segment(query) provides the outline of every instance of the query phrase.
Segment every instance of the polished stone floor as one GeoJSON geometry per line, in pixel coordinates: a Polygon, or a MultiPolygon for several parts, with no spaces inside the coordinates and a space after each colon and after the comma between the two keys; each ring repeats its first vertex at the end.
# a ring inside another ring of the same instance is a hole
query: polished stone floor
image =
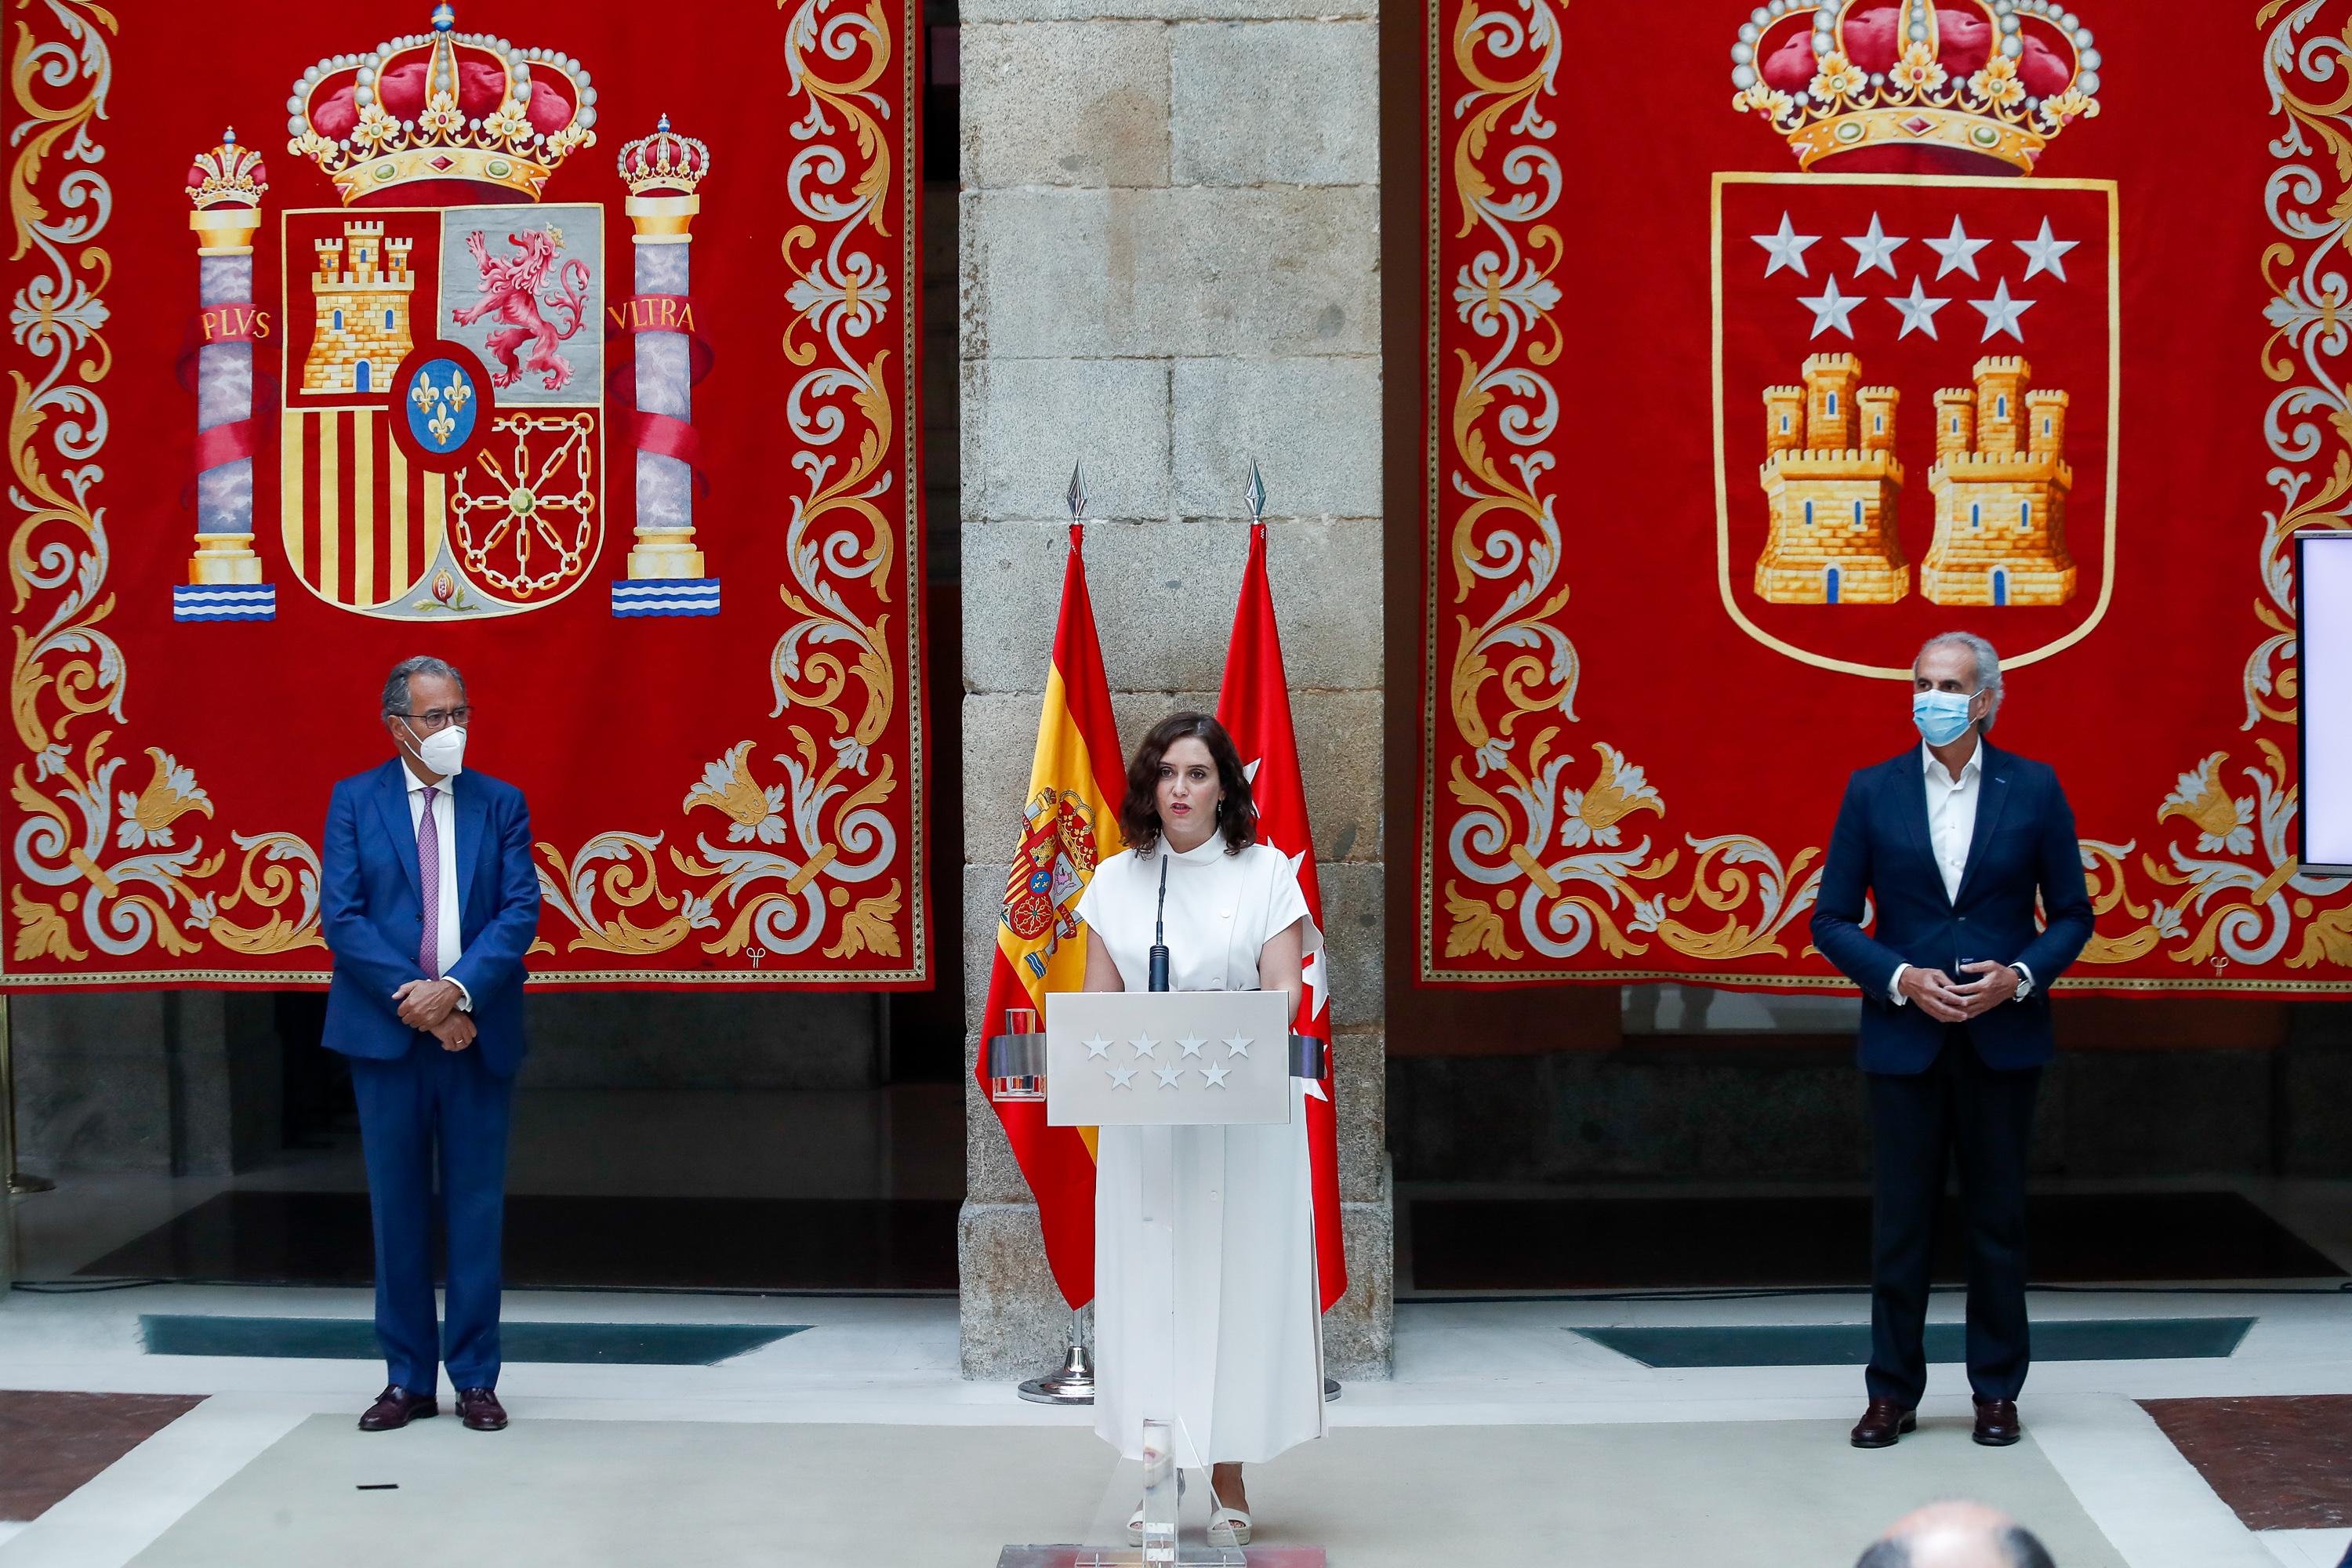
{"type": "Polygon", "coordinates": [[[2225,1399],[2150,1400],[2144,1405],[2174,1444],[2193,1461],[2241,1518],[2260,1530],[2331,1532],[2352,1537],[2352,1396],[2318,1394],[2225,1399]]]}
{"type": "MultiPolygon", "coordinates": [[[[990,1543],[1075,1542],[1120,1527],[1135,1478],[1108,1470],[1103,1447],[1083,1430],[552,1419],[511,1427],[496,1448],[445,1421],[383,1441],[357,1433],[341,1416],[317,1415],[296,1426],[131,1560],[140,1568],[247,1568],[263,1519],[272,1563],[331,1563],[351,1542],[444,1535],[466,1542],[469,1557],[499,1563],[761,1563],[797,1568],[990,1562],[990,1543]],[[869,1506],[885,1489],[898,1503],[878,1519],[869,1506]]],[[[1265,1468],[1251,1488],[1264,1546],[1323,1545],[1334,1568],[1422,1568],[1432,1562],[1642,1563],[1665,1561],[1790,1564],[1814,1560],[1824,1542],[1866,1540],[1880,1524],[1948,1487],[1994,1498],[2035,1526],[2066,1568],[2126,1568],[2045,1454],[2033,1445],[1995,1455],[1948,1426],[1883,1457],[1852,1450],[1838,1422],[1760,1422],[1697,1425],[1348,1426],[1265,1468]]]]}
{"type": "MultiPolygon", "coordinates": [[[[371,1306],[366,1289],[164,1283],[110,1289],[80,1270],[228,1191],[331,1191],[316,1168],[237,1184],[84,1179],[15,1205],[33,1289],[0,1301],[0,1389],[78,1396],[12,1422],[0,1394],[0,1474],[33,1474],[30,1457],[96,1456],[85,1477],[59,1468],[0,1525],[0,1568],[110,1568],[135,1563],[352,1568],[471,1536],[508,1563],[853,1563],[891,1540],[877,1560],[990,1563],[1007,1543],[1117,1540],[1138,1479],[1091,1436],[1087,1414],[1023,1405],[1007,1386],[960,1379],[954,1301],[940,1296],[516,1290],[507,1315],[557,1345],[668,1347],[509,1364],[500,1387],[517,1424],[507,1435],[467,1434],[451,1419],[365,1438],[351,1424],[383,1379],[380,1363],[351,1358],[371,1306]]],[[[1423,1289],[1399,1306],[1394,1381],[1351,1384],[1329,1411],[1332,1436],[1252,1471],[1252,1496],[1270,1542],[1326,1546],[1333,1568],[1515,1560],[1844,1568],[1874,1531],[1917,1501],[1965,1491],[2011,1507],[2050,1538],[2063,1568],[2333,1568],[2352,1539],[2352,1183],[2270,1183],[2232,1189],[2325,1273],[2037,1289],[2031,1307],[2056,1357],[2037,1363],[2023,1405],[2029,1441],[1999,1452],[1969,1445],[1961,1369],[1936,1368],[1919,1434],[1888,1453],[1857,1454],[1842,1439],[1862,1400],[1857,1369],[1792,1356],[1790,1344],[1841,1361],[1868,1301],[1851,1289],[1559,1292],[1489,1300],[1423,1289]]],[[[864,1164],[855,1182],[764,1155],[750,1173],[711,1161],[692,1184],[702,1196],[946,1197],[956,1173],[864,1164]]],[[[517,1191],[561,1192],[587,1168],[562,1135],[601,1125],[578,1109],[519,1161],[517,1191]]],[[[809,1127],[811,1142],[879,1148],[867,1130],[809,1127]]],[[[593,1179],[612,1197],[638,1192],[626,1168],[593,1179]]],[[[1958,1293],[1938,1293],[1935,1320],[1958,1321],[1958,1293]]],[[[718,1112],[680,1103],[687,1123],[718,1112]]]]}
{"type": "Polygon", "coordinates": [[[201,1397],[177,1394],[99,1394],[0,1389],[0,1522],[19,1523],[33,1520],[98,1476],[136,1447],[201,1404],[201,1397]]]}
{"type": "MultiPolygon", "coordinates": [[[[509,1367],[501,1387],[517,1425],[508,1435],[467,1434],[451,1419],[369,1438],[350,1425],[382,1377],[368,1361],[149,1353],[140,1321],[160,1314],[364,1319],[365,1292],[169,1285],[91,1295],[16,1294],[0,1310],[0,1386],[202,1399],[0,1544],[0,1568],[111,1568],[127,1563],[349,1564],[348,1545],[461,1525],[489,1542],[534,1528],[557,1556],[504,1555],[507,1562],[850,1563],[845,1545],[900,1532],[929,1554],[883,1560],[989,1563],[1005,1543],[1112,1536],[1137,1485],[1074,1413],[1022,1405],[1008,1387],[959,1379],[953,1303],[935,1299],[517,1293],[509,1315],[534,1322],[808,1325],[715,1365],[525,1363],[509,1367]],[[670,1556],[643,1551],[648,1521],[666,1523],[670,1556]]],[[[1877,1526],[1919,1500],[1963,1491],[2006,1504],[2049,1535],[2066,1568],[2264,1568],[2316,1562],[2341,1532],[2242,1518],[2230,1457],[2262,1451],[2241,1415],[2276,1399],[2352,1395],[2352,1296],[2244,1289],[2186,1296],[2123,1291],[2036,1294],[2039,1321],[2210,1314],[2254,1320],[2231,1354],[2182,1360],[2054,1362],[2036,1367],[2024,1404],[2029,1442],[1998,1452],[1969,1445],[1960,1369],[1935,1369],[1922,1432],[1888,1453],[1857,1454],[1842,1438],[1860,1403],[1859,1374],[1847,1366],[1652,1367],[1611,1350],[1583,1329],[1852,1323],[1867,1310],[1858,1295],[1407,1304],[1400,1309],[1395,1380],[1351,1384],[1329,1409],[1333,1436],[1253,1471],[1253,1500],[1273,1542],[1325,1545],[1334,1567],[1495,1560],[1582,1540],[1570,1562],[1843,1566],[1877,1526]],[[2177,1445],[2143,1401],[2209,1409],[2204,1454],[2177,1445]]],[[[2297,1495],[2320,1506],[2352,1506],[2343,1474],[2304,1477],[2297,1495]]],[[[1937,1317],[1956,1317],[1958,1298],[1938,1296],[1937,1317]]]]}

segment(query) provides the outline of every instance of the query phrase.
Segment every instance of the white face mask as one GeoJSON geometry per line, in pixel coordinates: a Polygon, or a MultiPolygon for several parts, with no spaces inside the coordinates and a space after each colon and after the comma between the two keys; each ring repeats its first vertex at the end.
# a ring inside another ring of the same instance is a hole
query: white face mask
{"type": "Polygon", "coordinates": [[[427,771],[446,777],[454,776],[462,772],[467,732],[463,727],[450,725],[425,737],[417,745],[417,759],[427,771]]]}

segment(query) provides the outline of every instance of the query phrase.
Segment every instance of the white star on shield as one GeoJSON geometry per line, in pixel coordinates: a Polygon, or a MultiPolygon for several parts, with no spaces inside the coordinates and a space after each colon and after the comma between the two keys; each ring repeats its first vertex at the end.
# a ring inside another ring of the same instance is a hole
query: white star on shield
{"type": "Polygon", "coordinates": [[[1928,237],[1922,242],[1937,252],[1942,260],[1936,276],[1939,279],[1954,269],[1962,270],[1972,278],[1979,277],[1975,260],[1976,253],[1993,242],[1989,239],[1972,239],[1967,235],[1960,218],[1956,215],[1949,236],[1943,238],[1928,237]]]}
{"type": "Polygon", "coordinates": [[[1851,311],[1867,296],[1841,294],[1833,276],[1826,280],[1824,292],[1819,296],[1799,298],[1799,302],[1813,312],[1814,321],[1810,336],[1817,337],[1830,329],[1852,337],[1851,311]]]}
{"type": "Polygon", "coordinates": [[[2046,216],[2042,221],[2038,237],[2034,239],[2011,242],[2027,257],[2030,263],[2022,279],[2029,280],[2039,273],[2047,271],[2062,281],[2068,281],[2063,261],[2063,255],[2082,242],[2054,239],[2049,220],[2046,216]]]}
{"type": "Polygon", "coordinates": [[[1856,278],[1875,268],[1893,279],[1896,274],[1891,260],[1894,252],[1907,242],[1907,237],[1890,237],[1885,234],[1878,213],[1874,211],[1866,235],[1844,237],[1844,242],[1855,250],[1858,260],[1853,273],[1856,278]]]}
{"type": "Polygon", "coordinates": [[[1798,236],[1794,231],[1788,214],[1784,211],[1777,234],[1750,236],[1753,242],[1764,247],[1770,258],[1765,276],[1769,277],[1784,267],[1790,268],[1801,276],[1809,276],[1803,256],[1805,249],[1818,241],[1819,236],[1798,236]]]}
{"type": "Polygon", "coordinates": [[[2008,293],[2005,279],[1997,281],[1995,294],[1991,299],[1968,301],[1985,316],[1985,328],[1980,341],[1989,341],[1998,332],[2006,331],[2021,344],[2023,341],[2019,319],[2035,301],[2029,300],[2014,300],[2008,293]]]}
{"type": "Polygon", "coordinates": [[[1916,277],[1909,298],[1886,296],[1887,301],[1903,315],[1904,322],[1897,338],[1908,336],[1914,330],[1922,331],[1933,340],[1938,336],[1934,321],[1935,312],[1950,302],[1949,299],[1925,296],[1923,282],[1916,277]]]}

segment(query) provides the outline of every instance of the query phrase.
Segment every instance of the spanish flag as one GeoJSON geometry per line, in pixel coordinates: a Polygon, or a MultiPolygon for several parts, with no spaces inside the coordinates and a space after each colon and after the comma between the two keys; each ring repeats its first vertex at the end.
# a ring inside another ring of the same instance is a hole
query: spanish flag
{"type": "MultiPolygon", "coordinates": [[[[1022,837],[1011,867],[999,920],[995,954],[982,1022],[982,1037],[1006,1032],[1006,1009],[1026,1007],[1042,1016],[1047,993],[1082,989],[1086,946],[1074,908],[1098,863],[1124,847],[1118,819],[1125,770],[1084,572],[1081,526],[1073,524],[1053,658],[1023,811],[1022,837]]],[[[1047,1126],[1043,1102],[995,1102],[997,1114],[1038,1205],[1048,1263],[1066,1300],[1075,1310],[1094,1295],[1095,1130],[1047,1126]]],[[[984,1049],[978,1068],[983,1095],[987,1089],[984,1049]]]]}
{"type": "MultiPolygon", "coordinates": [[[[1253,526],[1246,565],[1219,698],[1218,717],[1231,736],[1248,774],[1258,816],[1258,839],[1290,858],[1313,922],[1327,932],[1266,561],[1266,527],[1261,521],[1253,526]]],[[[1327,1050],[1326,1077],[1307,1086],[1305,1116],[1321,1309],[1328,1311],[1346,1290],[1347,1272],[1342,1243],[1334,1086],[1327,1050]]],[[[1306,963],[1303,999],[1293,1031],[1329,1043],[1331,1037],[1328,953],[1318,951],[1306,963]]]]}

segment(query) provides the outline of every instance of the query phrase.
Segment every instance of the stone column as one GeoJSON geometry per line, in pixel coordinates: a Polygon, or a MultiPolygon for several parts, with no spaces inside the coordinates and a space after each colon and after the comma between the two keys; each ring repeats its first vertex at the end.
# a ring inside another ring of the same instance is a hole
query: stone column
{"type": "MultiPolygon", "coordinates": [[[[1377,26],[1364,0],[965,0],[961,33],[961,211],[967,1017],[976,1025],[1050,649],[1066,521],[1058,516],[1072,460],[1083,459],[1095,505],[1087,547],[1090,584],[1123,739],[1178,707],[1213,710],[1248,541],[1244,489],[1253,458],[1266,476],[1271,559],[1332,950],[1343,1194],[1351,1291],[1325,1319],[1327,1358],[1339,1376],[1385,1375],[1391,1340],[1392,1229],[1383,1127],[1382,642],[1377,26]]],[[[969,1195],[961,1226],[963,1366],[973,1378],[1031,1376],[1056,1363],[1066,1320],[1043,1263],[1034,1205],[991,1110],[974,1091],[969,1104],[969,1195]]]]}

